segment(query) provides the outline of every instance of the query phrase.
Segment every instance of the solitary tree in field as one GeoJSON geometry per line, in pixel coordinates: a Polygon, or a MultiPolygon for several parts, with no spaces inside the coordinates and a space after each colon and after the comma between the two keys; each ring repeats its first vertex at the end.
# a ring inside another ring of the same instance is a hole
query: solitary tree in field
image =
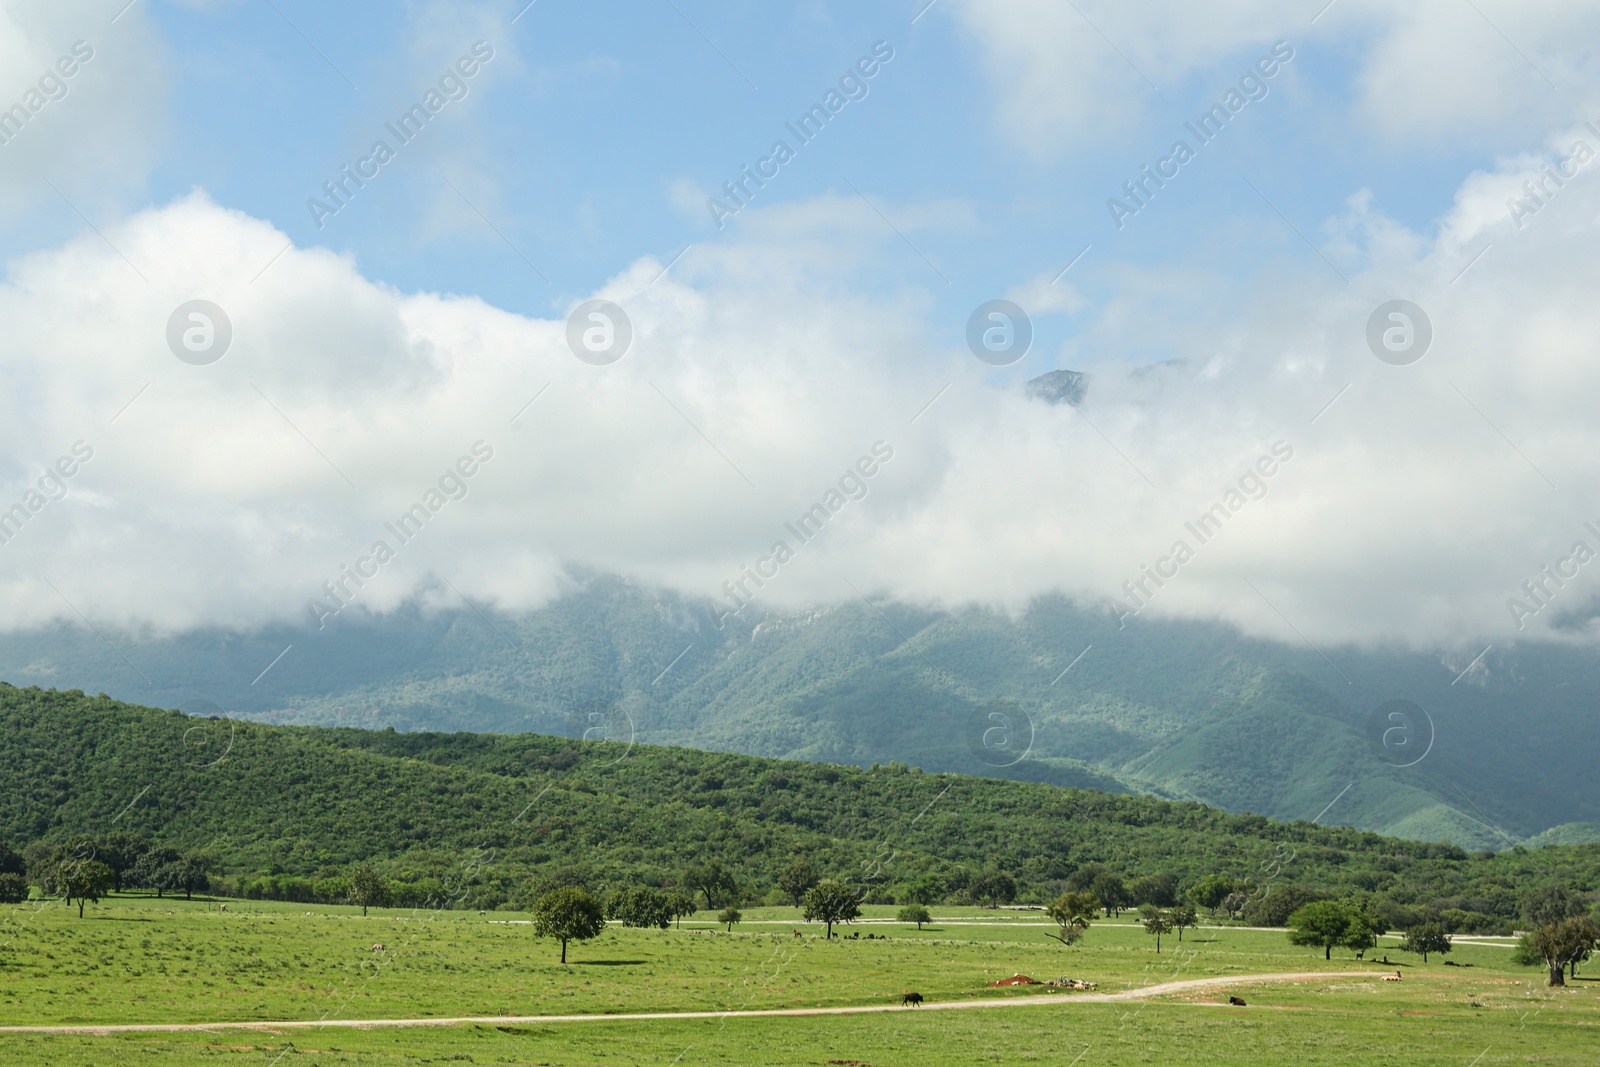
{"type": "Polygon", "coordinates": [[[555,938],[561,942],[561,963],[566,963],[568,941],[585,941],[596,937],[604,930],[605,922],[601,903],[582,887],[568,886],[547,893],[538,899],[532,910],[535,936],[555,938]]]}
{"type": "Polygon", "coordinates": [[[1092,922],[1100,905],[1092,893],[1070,891],[1064,893],[1046,908],[1047,915],[1060,926],[1060,934],[1046,934],[1069,946],[1077,942],[1092,922]]]}
{"type": "Polygon", "coordinates": [[[79,911],[79,918],[83,918],[85,899],[98,903],[100,897],[110,892],[114,884],[114,874],[109,866],[97,860],[69,861],[59,870],[59,887],[65,895],[69,904],[76,898],[79,911]]]}
{"type": "Polygon", "coordinates": [[[1451,939],[1441,924],[1429,923],[1416,926],[1406,930],[1400,947],[1403,951],[1421,954],[1425,964],[1430,953],[1445,954],[1451,952],[1451,939]]]}
{"type": "Polygon", "coordinates": [[[1142,918],[1142,924],[1146,932],[1156,937],[1156,952],[1160,953],[1160,939],[1163,934],[1170,933],[1174,928],[1169,914],[1163,909],[1148,905],[1141,910],[1142,918]]]}
{"type": "Polygon", "coordinates": [[[387,903],[389,898],[389,888],[387,880],[381,876],[368,864],[362,863],[352,870],[350,876],[349,901],[362,907],[364,917],[369,906],[381,906],[387,903]]]}
{"type": "Polygon", "coordinates": [[[692,916],[697,909],[696,903],[692,893],[676,888],[668,891],[667,896],[667,906],[669,913],[675,924],[681,928],[681,917],[692,916]]]}
{"type": "Polygon", "coordinates": [[[800,907],[805,893],[820,881],[820,876],[814,867],[806,860],[798,859],[789,864],[780,874],[777,881],[778,888],[788,896],[796,907],[800,907]]]}
{"type": "Polygon", "coordinates": [[[858,894],[856,890],[835,881],[825,880],[808,890],[803,899],[803,916],[806,921],[822,921],[827,924],[826,935],[830,939],[832,927],[835,923],[850,922],[859,917],[860,913],[858,894]]]}
{"type": "Polygon", "coordinates": [[[1185,928],[1198,928],[1198,918],[1195,906],[1188,904],[1183,904],[1171,909],[1169,913],[1173,926],[1177,931],[1180,942],[1183,938],[1183,932],[1185,928]]]}
{"type": "Polygon", "coordinates": [[[1326,959],[1331,959],[1331,947],[1344,944],[1353,923],[1365,920],[1354,907],[1335,901],[1317,901],[1301,907],[1288,917],[1288,934],[1291,944],[1302,946],[1324,947],[1326,959]]]}
{"type": "Polygon", "coordinates": [[[919,932],[923,924],[931,921],[931,916],[926,907],[921,904],[914,903],[902,907],[897,914],[897,921],[904,923],[915,923],[919,932]]]}
{"type": "Polygon", "coordinates": [[[731,933],[733,925],[742,921],[742,913],[736,908],[729,907],[723,910],[718,916],[718,922],[726,924],[728,931],[731,933]]]}
{"type": "Polygon", "coordinates": [[[1565,986],[1565,968],[1588,957],[1600,941],[1600,926],[1586,916],[1573,916],[1554,923],[1542,926],[1523,936],[1512,956],[1512,963],[1528,966],[1543,964],[1548,968],[1548,986],[1565,986]]]}

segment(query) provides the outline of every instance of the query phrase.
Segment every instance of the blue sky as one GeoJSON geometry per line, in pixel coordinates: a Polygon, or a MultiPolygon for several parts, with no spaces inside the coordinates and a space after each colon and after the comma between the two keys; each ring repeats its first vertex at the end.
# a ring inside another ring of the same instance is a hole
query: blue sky
{"type": "MultiPolygon", "coordinates": [[[[1098,91],[1124,113],[1111,128],[1069,130],[1054,138],[1008,128],[996,111],[997,86],[971,31],[947,3],[915,4],[612,3],[539,0],[512,23],[520,4],[449,5],[325,4],[282,0],[201,8],[144,3],[170,80],[148,180],[123,191],[122,208],[162,203],[200,186],[221,203],[271,221],[298,242],[354,254],[364,273],[403,289],[475,293],[506,309],[537,314],[560,308],[644,254],[668,261],[686,246],[722,237],[681,186],[711,192],[758,158],[878,40],[896,55],[831,126],[760,194],[757,207],[862,193],[883,211],[948,202],[964,217],[907,237],[938,271],[884,225],[885,255],[854,281],[868,287],[925,289],[954,337],[972,307],[1044,271],[1053,275],[1091,244],[1070,278],[1092,302],[1116,287],[1116,267],[1192,267],[1240,278],[1286,262],[1294,269],[1327,270],[1270,205],[1311,236],[1361,188],[1387,217],[1424,232],[1448,209],[1462,174],[1494,160],[1481,141],[1368,137],[1350,114],[1361,38],[1340,30],[1337,11],[1285,35],[1283,18],[1191,65],[1134,69],[1111,41],[1093,40],[1107,61],[1098,91]],[[352,162],[454,59],[481,38],[498,54],[468,85],[471,91],[351,205],[319,231],[304,204],[343,163],[352,162]],[[1176,138],[1278,39],[1291,41],[1296,56],[1213,146],[1121,232],[1111,225],[1105,201],[1176,138]],[[450,188],[451,180],[547,277],[542,281],[450,188]]],[[[81,221],[59,203],[45,214],[54,225],[13,228],[13,251],[67,236],[81,221]]],[[[1074,327],[1060,314],[1038,322],[1040,351],[1055,352],[1074,327]]],[[[118,27],[96,30],[115,49],[118,27]]]]}

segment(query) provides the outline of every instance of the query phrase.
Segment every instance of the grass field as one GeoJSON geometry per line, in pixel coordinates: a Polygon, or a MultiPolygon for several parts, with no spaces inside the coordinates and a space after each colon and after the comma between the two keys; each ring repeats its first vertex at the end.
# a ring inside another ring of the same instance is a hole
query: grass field
{"type": "MultiPolygon", "coordinates": [[[[224,1030],[103,1035],[0,1034],[0,1063],[288,1063],[315,1054],[317,1062],[656,1063],[1063,1063],[1335,1063],[1456,1064],[1600,1062],[1600,980],[1547,991],[1540,970],[1510,967],[1505,947],[1460,944],[1444,964],[1397,953],[1392,939],[1370,954],[1399,961],[1405,981],[1381,983],[1381,965],[1289,946],[1282,932],[1212,927],[1162,939],[1162,953],[1139,927],[1101,922],[1073,949],[1046,938],[1041,913],[942,908],[924,931],[886,921],[856,924],[864,940],[823,941],[820,927],[798,924],[794,909],[751,909],[732,935],[711,925],[708,914],[670,931],[614,929],[569,951],[569,966],[514,913],[407,912],[233,901],[223,913],[214,902],[115,897],[89,907],[84,919],[60,904],[10,906],[0,938],[0,1025],[154,1023],[708,1011],[894,1004],[912,989],[934,1004],[987,999],[1043,998],[1055,1003],[970,1011],[898,1009],[889,1014],[464,1025],[407,1029],[224,1030]],[[1096,981],[1102,994],[1177,980],[1326,970],[1329,979],[1220,987],[1143,1001],[1064,1003],[1084,995],[1035,987],[990,989],[987,983],[1020,971],[1042,980],[1064,975],[1096,981]],[[1249,1001],[1244,1009],[1224,1006],[1231,991],[1249,1001]]],[[[895,909],[868,907],[866,919],[887,919],[895,909]]]]}

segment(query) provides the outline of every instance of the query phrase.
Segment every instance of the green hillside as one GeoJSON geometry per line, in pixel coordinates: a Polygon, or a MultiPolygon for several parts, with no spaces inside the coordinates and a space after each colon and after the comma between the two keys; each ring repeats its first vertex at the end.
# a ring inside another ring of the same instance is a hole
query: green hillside
{"type": "Polygon", "coordinates": [[[538,732],[578,737],[602,720],[612,736],[661,744],[865,766],[894,760],[947,771],[1187,799],[1287,820],[1313,819],[1480,849],[1503,849],[1558,824],[1600,821],[1600,794],[1587,786],[1600,732],[1591,694],[1600,689],[1600,657],[1584,648],[1531,645],[1428,653],[1326,647],[1327,660],[1308,647],[1247,639],[1222,624],[1135,619],[1119,631],[1106,611],[1043,599],[1018,616],[852,601],[824,610],[729,621],[720,631],[708,602],[593,575],[544,609],[516,616],[407,609],[377,619],[346,612],[323,632],[283,627],[254,632],[201,631],[169,636],[104,630],[116,649],[91,630],[66,626],[0,637],[0,675],[16,683],[102,690],[124,699],[292,723],[442,731],[538,732]],[[1415,701],[1431,720],[1426,757],[1407,767],[1385,757],[1372,714],[1388,700],[1415,701]],[[1011,748],[997,754],[974,748],[998,713],[1006,717],[1011,748]]]}
{"type": "Polygon", "coordinates": [[[885,900],[903,896],[907,882],[931,876],[952,900],[979,874],[999,872],[1016,879],[1021,899],[1046,899],[1080,868],[1099,863],[1129,878],[1167,873],[1186,886],[1211,873],[1238,879],[1257,894],[1289,884],[1344,895],[1371,895],[1403,907],[1453,909],[1510,922],[1526,889],[1558,881],[1589,891],[1600,886],[1600,844],[1470,855],[1455,847],[1393,839],[1362,831],[1228,813],[1194,803],[920,771],[900,765],[867,769],[540,735],[442,734],[278,726],[197,718],[81,694],[0,685],[0,834],[19,850],[31,842],[124,831],[187,849],[208,849],[234,880],[262,872],[305,875],[368,860],[400,880],[445,879],[469,866],[476,906],[503,903],[532,877],[570,876],[594,885],[669,884],[689,865],[717,859],[735,875],[742,900],[763,900],[784,866],[798,857],[885,900]]]}

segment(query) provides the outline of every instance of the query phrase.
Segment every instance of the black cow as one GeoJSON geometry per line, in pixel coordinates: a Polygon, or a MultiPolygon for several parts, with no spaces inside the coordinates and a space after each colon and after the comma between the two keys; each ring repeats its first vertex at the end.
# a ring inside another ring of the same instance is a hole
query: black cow
{"type": "Polygon", "coordinates": [[[902,999],[902,1005],[918,1006],[923,1002],[923,998],[921,994],[915,992],[905,993],[902,999]]]}
{"type": "Polygon", "coordinates": [[[1246,1006],[1246,1003],[1243,999],[1236,996],[1229,996],[1229,1004],[1235,1006],[1246,1006]]]}

